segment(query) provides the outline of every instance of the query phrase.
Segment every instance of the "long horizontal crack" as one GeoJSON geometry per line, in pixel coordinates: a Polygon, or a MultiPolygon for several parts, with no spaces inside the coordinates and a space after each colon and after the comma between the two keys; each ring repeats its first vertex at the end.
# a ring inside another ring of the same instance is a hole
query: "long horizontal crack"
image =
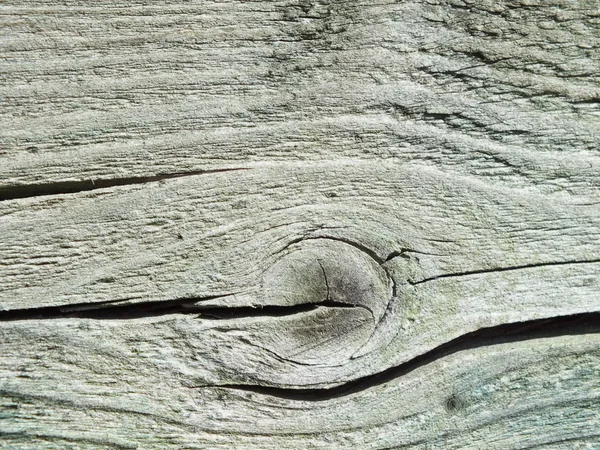
{"type": "Polygon", "coordinates": [[[0,311],[0,321],[13,321],[68,318],[113,319],[132,319],[182,313],[198,313],[200,308],[199,302],[206,301],[229,296],[234,294],[221,295],[193,298],[187,298],[164,301],[157,301],[133,303],[127,303],[128,299],[94,303],[84,303],[67,305],[33,308],[17,309],[5,311],[0,311]]]}
{"type": "MultiPolygon", "coordinates": [[[[314,310],[320,307],[337,308],[362,308],[366,310],[365,306],[331,301],[324,301],[316,303],[309,303],[287,306],[276,305],[228,307],[224,306],[203,306],[200,302],[230,296],[234,294],[226,294],[210,297],[180,299],[176,300],[118,304],[114,302],[91,303],[61,306],[20,309],[5,311],[0,311],[0,321],[13,321],[74,318],[105,320],[120,320],[162,316],[172,314],[194,314],[202,318],[216,320],[225,320],[256,317],[278,317],[298,314],[314,310]]],[[[123,302],[127,300],[119,300],[123,302]]]]}
{"type": "Polygon", "coordinates": [[[373,375],[368,375],[332,388],[314,388],[300,389],[238,384],[208,386],[204,387],[238,390],[261,394],[289,400],[309,401],[318,402],[346,396],[378,386],[391,381],[442,358],[462,351],[475,349],[481,347],[543,338],[594,333],[600,333],[600,312],[594,312],[527,321],[484,328],[460,336],[404,363],[373,375]]]}
{"type": "Polygon", "coordinates": [[[321,307],[334,308],[343,308],[347,309],[358,308],[364,309],[371,312],[362,305],[358,305],[329,301],[314,303],[306,303],[289,306],[271,305],[252,307],[235,307],[207,308],[194,311],[200,313],[199,317],[208,319],[219,320],[226,320],[242,318],[261,317],[280,317],[293,315],[311,311],[321,307]]]}
{"type": "Polygon", "coordinates": [[[600,259],[593,259],[591,260],[585,260],[565,261],[541,263],[522,265],[519,266],[505,267],[469,271],[443,274],[424,279],[417,281],[409,281],[410,284],[417,285],[440,279],[449,278],[461,277],[493,273],[505,272],[545,267],[570,265],[581,264],[589,264],[600,263],[600,259]]]}
{"type": "Polygon", "coordinates": [[[92,180],[68,181],[5,187],[0,188],[0,201],[51,195],[74,193],[82,192],[117,186],[131,185],[140,184],[197,175],[243,170],[249,170],[249,168],[226,168],[222,169],[217,169],[201,170],[178,173],[164,174],[154,176],[119,178],[92,180]]]}

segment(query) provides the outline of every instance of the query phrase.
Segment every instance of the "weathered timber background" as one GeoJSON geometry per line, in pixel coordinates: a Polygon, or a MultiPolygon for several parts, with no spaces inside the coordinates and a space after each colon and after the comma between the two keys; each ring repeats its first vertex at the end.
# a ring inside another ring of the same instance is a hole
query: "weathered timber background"
{"type": "Polygon", "coordinates": [[[111,1],[4,0],[0,12],[0,448],[15,449],[283,449],[600,449],[600,4],[599,0],[459,0],[111,1]]]}

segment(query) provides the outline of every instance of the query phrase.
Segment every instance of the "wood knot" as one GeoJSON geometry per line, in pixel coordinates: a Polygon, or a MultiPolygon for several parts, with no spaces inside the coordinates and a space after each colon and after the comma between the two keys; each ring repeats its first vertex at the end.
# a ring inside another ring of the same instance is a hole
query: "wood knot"
{"type": "Polygon", "coordinates": [[[329,238],[306,239],[289,247],[284,255],[264,274],[262,286],[265,303],[291,307],[311,304],[314,308],[302,313],[279,318],[286,322],[285,326],[279,327],[268,345],[281,356],[303,364],[332,363],[338,364],[352,357],[371,337],[384,315],[392,294],[392,281],[380,263],[357,245],[329,238]]]}

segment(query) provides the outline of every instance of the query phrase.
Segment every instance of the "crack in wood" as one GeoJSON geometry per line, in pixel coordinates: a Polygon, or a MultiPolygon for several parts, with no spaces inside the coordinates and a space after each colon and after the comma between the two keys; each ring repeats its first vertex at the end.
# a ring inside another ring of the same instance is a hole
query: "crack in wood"
{"type": "MultiPolygon", "coordinates": [[[[408,248],[402,248],[398,251],[393,251],[383,260],[382,264],[385,264],[398,257],[401,257],[405,259],[410,259],[409,253],[413,253],[422,255],[437,256],[446,256],[442,254],[434,253],[424,252],[408,248]]],[[[442,241],[445,242],[447,241],[442,241]]]]}
{"type": "MultiPolygon", "coordinates": [[[[100,302],[19,309],[0,311],[0,321],[37,320],[43,319],[74,318],[106,320],[132,319],[161,316],[171,314],[198,314],[200,318],[215,319],[230,319],[254,317],[275,317],[293,315],[314,310],[320,307],[339,308],[360,308],[366,310],[375,319],[374,311],[364,305],[336,300],[331,300],[329,283],[326,271],[321,261],[317,260],[323,275],[326,288],[326,300],[319,302],[309,302],[300,304],[284,306],[280,305],[264,305],[229,307],[214,306],[208,307],[197,304],[199,302],[231,296],[233,293],[212,296],[134,303],[128,303],[132,298],[100,302]]],[[[341,242],[350,245],[371,257],[387,272],[386,268],[382,266],[383,261],[369,248],[346,239],[321,236],[317,237],[304,237],[298,241],[327,239],[341,242]]],[[[396,294],[396,285],[393,279],[389,277],[392,284],[392,299],[396,294]]]]}
{"type": "Polygon", "coordinates": [[[267,305],[228,307],[198,305],[199,302],[217,299],[234,295],[234,293],[198,298],[148,302],[129,304],[113,305],[127,300],[122,300],[97,303],[22,309],[0,311],[0,322],[32,320],[41,320],[67,318],[94,319],[99,320],[121,320],[163,316],[173,314],[197,314],[200,319],[227,320],[256,317],[282,317],[312,311],[320,307],[335,308],[359,308],[367,310],[372,315],[371,311],[365,306],[331,300],[287,306],[277,305],[267,305]]]}
{"type": "MultiPolygon", "coordinates": [[[[384,270],[390,281],[391,287],[391,296],[388,300],[388,306],[392,299],[397,296],[397,285],[395,280],[389,271],[385,264],[395,258],[398,257],[408,258],[407,253],[413,253],[428,254],[407,248],[403,248],[398,251],[394,251],[388,254],[385,259],[381,258],[375,251],[366,246],[351,240],[334,236],[324,235],[322,236],[304,236],[298,239],[296,239],[286,246],[286,248],[295,243],[298,243],[304,241],[324,239],[340,242],[349,245],[366,254],[370,257],[384,270]]],[[[326,285],[327,291],[327,299],[329,299],[329,286],[325,270],[320,260],[317,260],[322,270],[326,285]]],[[[374,315],[373,311],[367,308],[373,316],[374,315]]]]}
{"type": "Polygon", "coordinates": [[[600,263],[600,259],[593,259],[589,260],[557,261],[551,262],[530,264],[508,267],[504,267],[489,269],[485,269],[469,271],[453,273],[443,274],[427,278],[417,281],[412,281],[408,280],[407,282],[412,285],[418,285],[444,278],[454,278],[485,274],[505,272],[545,267],[560,266],[579,264],[595,264],[600,263]]]}
{"type": "Polygon", "coordinates": [[[317,261],[321,269],[326,287],[326,301],[329,301],[330,299],[330,289],[327,277],[326,272],[320,260],[318,258],[317,261]]]}
{"type": "Polygon", "coordinates": [[[374,321],[375,321],[375,314],[373,310],[364,305],[356,303],[348,303],[342,302],[338,300],[331,300],[330,291],[330,287],[325,269],[321,261],[318,258],[317,261],[321,269],[323,275],[326,288],[326,302],[313,303],[312,305],[320,306],[337,307],[350,308],[354,307],[363,309],[368,311],[374,321]]]}
{"type": "Polygon", "coordinates": [[[600,333],[600,312],[595,312],[561,316],[545,319],[538,319],[484,328],[465,334],[440,345],[427,352],[397,366],[392,367],[375,374],[369,375],[329,388],[305,388],[301,389],[245,384],[192,386],[192,388],[214,388],[235,390],[261,394],[282,399],[314,402],[327,401],[335,398],[344,397],[379,386],[406,375],[419,368],[456,353],[482,347],[538,339],[571,335],[581,335],[593,333],[600,333]]]}
{"type": "Polygon", "coordinates": [[[209,174],[233,171],[246,170],[252,170],[249,168],[241,167],[239,168],[226,168],[220,169],[198,170],[186,172],[163,174],[152,176],[118,178],[94,180],[65,181],[60,182],[4,187],[0,188],[0,201],[62,194],[66,194],[83,192],[118,186],[142,184],[190,176],[209,174]]]}
{"type": "Polygon", "coordinates": [[[294,315],[312,311],[322,307],[348,309],[359,308],[367,310],[372,315],[371,311],[363,305],[359,305],[328,300],[314,303],[306,303],[290,306],[270,305],[262,306],[207,308],[194,311],[199,314],[200,318],[219,320],[229,320],[242,318],[263,317],[281,317],[294,315]]]}
{"type": "Polygon", "coordinates": [[[12,321],[35,320],[69,318],[81,318],[105,320],[133,319],[166,315],[171,314],[183,314],[198,313],[202,307],[197,303],[233,295],[233,292],[228,294],[191,298],[134,303],[126,303],[129,299],[124,299],[94,303],[86,303],[35,308],[17,309],[5,311],[0,311],[0,321],[12,321]]]}

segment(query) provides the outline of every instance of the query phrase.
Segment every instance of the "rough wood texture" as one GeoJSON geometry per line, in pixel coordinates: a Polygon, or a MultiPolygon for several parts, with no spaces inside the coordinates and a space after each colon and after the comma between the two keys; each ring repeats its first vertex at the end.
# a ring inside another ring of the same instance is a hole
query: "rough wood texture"
{"type": "MultiPolygon", "coordinates": [[[[191,310],[210,307],[287,306],[333,301],[329,312],[308,311],[256,325],[236,325],[235,351],[224,365],[234,364],[238,377],[259,376],[265,383],[284,385],[327,385],[376,372],[405,361],[462,334],[481,328],[507,323],[599,310],[600,208],[547,200],[547,196],[497,189],[420,167],[362,163],[357,165],[300,166],[287,170],[277,167],[190,177],[137,187],[122,187],[65,197],[10,201],[3,204],[0,234],[11,241],[0,253],[5,264],[0,269],[3,282],[2,304],[5,310],[59,306],[64,310],[133,303],[150,310],[149,302],[165,301],[191,310]],[[238,354],[259,353],[258,369],[244,370],[247,360],[234,357],[238,354]],[[298,336],[296,330],[307,328],[313,331],[298,336]],[[269,355],[274,352],[281,360],[274,363],[269,355]],[[337,298],[329,298],[328,289],[337,293],[337,298]],[[342,330],[330,324],[343,322],[342,330]],[[363,307],[338,309],[343,305],[363,307]]],[[[222,347],[218,337],[207,340],[193,333],[191,347],[222,347]]]]}
{"type": "Polygon", "coordinates": [[[90,448],[382,448],[447,449],[600,448],[600,157],[597,147],[600,134],[600,6],[596,0],[502,1],[268,1],[102,3],[10,0],[0,5],[0,392],[0,447],[19,449],[90,448]]]}
{"type": "MultiPolygon", "coordinates": [[[[104,448],[109,445],[119,448],[241,448],[273,449],[286,448],[406,448],[415,449],[548,448],[594,448],[599,444],[598,423],[600,416],[600,334],[590,334],[536,339],[463,350],[424,365],[410,368],[391,380],[366,386],[358,392],[331,398],[325,393],[304,398],[288,398],[281,392],[254,392],[240,388],[198,387],[186,382],[185,375],[167,370],[162,366],[175,355],[140,339],[138,352],[147,354],[149,365],[131,364],[130,353],[103,341],[103,335],[97,336],[93,346],[57,336],[63,327],[78,327],[69,318],[55,323],[33,321],[27,324],[3,324],[2,329],[5,350],[0,361],[0,373],[5,380],[1,392],[3,441],[15,448],[104,448]],[[35,336],[39,343],[23,348],[25,336],[35,336]]],[[[94,322],[84,321],[79,327],[93,332],[94,322]]]]}
{"type": "Polygon", "coordinates": [[[0,7],[2,26],[1,95],[3,99],[0,187],[21,187],[4,193],[6,197],[23,192],[22,185],[38,184],[39,190],[76,189],[107,179],[118,180],[229,167],[248,167],[267,161],[327,160],[340,158],[409,160],[520,186],[533,186],[545,192],[565,191],[598,197],[600,161],[597,151],[599,133],[600,16],[597,0],[481,0],[383,1],[333,0],[323,1],[131,2],[125,6],[81,2],[25,1],[5,1],[0,7]]]}

